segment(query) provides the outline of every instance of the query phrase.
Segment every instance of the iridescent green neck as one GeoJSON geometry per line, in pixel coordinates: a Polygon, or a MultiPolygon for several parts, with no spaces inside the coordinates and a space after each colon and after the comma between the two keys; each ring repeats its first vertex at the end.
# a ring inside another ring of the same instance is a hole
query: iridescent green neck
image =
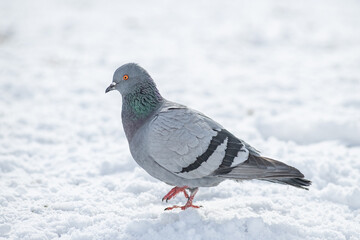
{"type": "Polygon", "coordinates": [[[130,142],[135,133],[143,124],[148,118],[153,113],[160,107],[164,100],[161,96],[156,87],[154,83],[150,83],[144,84],[144,83],[134,91],[123,96],[122,119],[124,130],[129,141],[130,142]]]}
{"type": "Polygon", "coordinates": [[[126,94],[123,98],[123,111],[127,112],[128,117],[132,120],[138,120],[143,119],[150,115],[152,112],[158,108],[162,101],[162,98],[155,86],[150,85],[146,84],[138,87],[133,93],[126,94]]]}

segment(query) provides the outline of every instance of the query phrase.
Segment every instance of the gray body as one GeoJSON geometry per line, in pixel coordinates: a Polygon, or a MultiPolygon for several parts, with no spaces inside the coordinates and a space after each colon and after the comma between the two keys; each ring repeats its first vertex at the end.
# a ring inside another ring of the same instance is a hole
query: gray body
{"type": "Polygon", "coordinates": [[[156,118],[160,111],[169,107],[169,106],[178,107],[182,107],[182,106],[165,100],[161,107],[155,111],[143,125],[139,129],[134,135],[129,143],[130,151],[135,161],[145,170],[152,176],[170,185],[177,186],[200,187],[209,187],[218,185],[218,184],[226,179],[213,176],[204,177],[192,179],[188,179],[178,176],[166,169],[161,166],[155,161],[153,156],[149,154],[148,147],[148,142],[152,140],[149,139],[150,133],[153,130],[148,126],[154,121],[156,121],[156,118]]]}
{"type": "Polygon", "coordinates": [[[131,153],[136,162],[152,176],[168,184],[175,186],[186,186],[190,188],[215,186],[226,179],[243,180],[258,179],[277,183],[286,184],[305,189],[312,183],[305,179],[302,173],[295,168],[275,160],[260,156],[259,152],[244,141],[231,134],[218,123],[199,112],[165,99],[161,96],[153,80],[145,70],[136,64],[130,63],[122,66],[115,71],[113,82],[105,91],[118,90],[122,95],[122,120],[125,133],[128,140],[131,153]]]}

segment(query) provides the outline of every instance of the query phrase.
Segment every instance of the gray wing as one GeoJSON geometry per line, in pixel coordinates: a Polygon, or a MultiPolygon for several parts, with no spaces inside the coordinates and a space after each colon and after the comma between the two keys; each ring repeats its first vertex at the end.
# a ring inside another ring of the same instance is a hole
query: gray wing
{"type": "Polygon", "coordinates": [[[220,125],[209,118],[198,112],[180,105],[169,105],[162,108],[150,123],[149,127],[148,142],[148,153],[159,165],[176,175],[186,179],[194,179],[212,175],[219,169],[232,167],[241,163],[248,159],[249,154],[249,150],[245,147],[245,143],[235,137],[220,125]]]}

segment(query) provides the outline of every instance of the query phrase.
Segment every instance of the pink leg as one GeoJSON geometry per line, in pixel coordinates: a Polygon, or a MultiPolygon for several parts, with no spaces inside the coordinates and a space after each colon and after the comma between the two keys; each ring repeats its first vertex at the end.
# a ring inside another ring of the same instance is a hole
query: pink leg
{"type": "Polygon", "coordinates": [[[165,208],[165,210],[171,210],[175,208],[180,208],[181,210],[185,210],[190,207],[195,208],[199,208],[202,206],[197,206],[192,204],[192,202],[198,190],[198,188],[191,188],[193,189],[189,189],[191,193],[190,196],[189,198],[188,196],[188,200],[187,203],[183,206],[173,205],[175,206],[165,208]]]}
{"type": "Polygon", "coordinates": [[[171,199],[175,197],[178,193],[183,192],[185,197],[188,198],[189,198],[188,193],[187,195],[186,189],[188,188],[187,186],[179,187],[175,186],[177,187],[172,188],[162,199],[162,201],[166,200],[166,202],[171,199]]]}

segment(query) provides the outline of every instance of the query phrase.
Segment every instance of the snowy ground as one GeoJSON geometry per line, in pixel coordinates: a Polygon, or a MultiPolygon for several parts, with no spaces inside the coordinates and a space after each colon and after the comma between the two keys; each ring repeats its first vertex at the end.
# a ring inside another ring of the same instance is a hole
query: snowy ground
{"type": "Polygon", "coordinates": [[[0,239],[195,239],[360,239],[360,2],[355,0],[290,1],[286,0],[226,1],[73,1],[67,0],[49,1],[1,0],[0,5],[0,239]],[[110,84],[114,69],[127,62],[137,62],[147,69],[156,81],[163,95],[169,99],[186,104],[214,118],[239,137],[245,139],[268,156],[281,160],[300,169],[313,182],[310,191],[256,181],[240,183],[227,181],[214,188],[201,188],[195,201],[204,207],[196,210],[164,212],[164,207],[185,202],[181,195],[167,204],[160,201],[171,187],[152,178],[134,163],[130,155],[120,120],[121,101],[119,94],[112,92],[105,95],[104,90],[110,84]]]}

